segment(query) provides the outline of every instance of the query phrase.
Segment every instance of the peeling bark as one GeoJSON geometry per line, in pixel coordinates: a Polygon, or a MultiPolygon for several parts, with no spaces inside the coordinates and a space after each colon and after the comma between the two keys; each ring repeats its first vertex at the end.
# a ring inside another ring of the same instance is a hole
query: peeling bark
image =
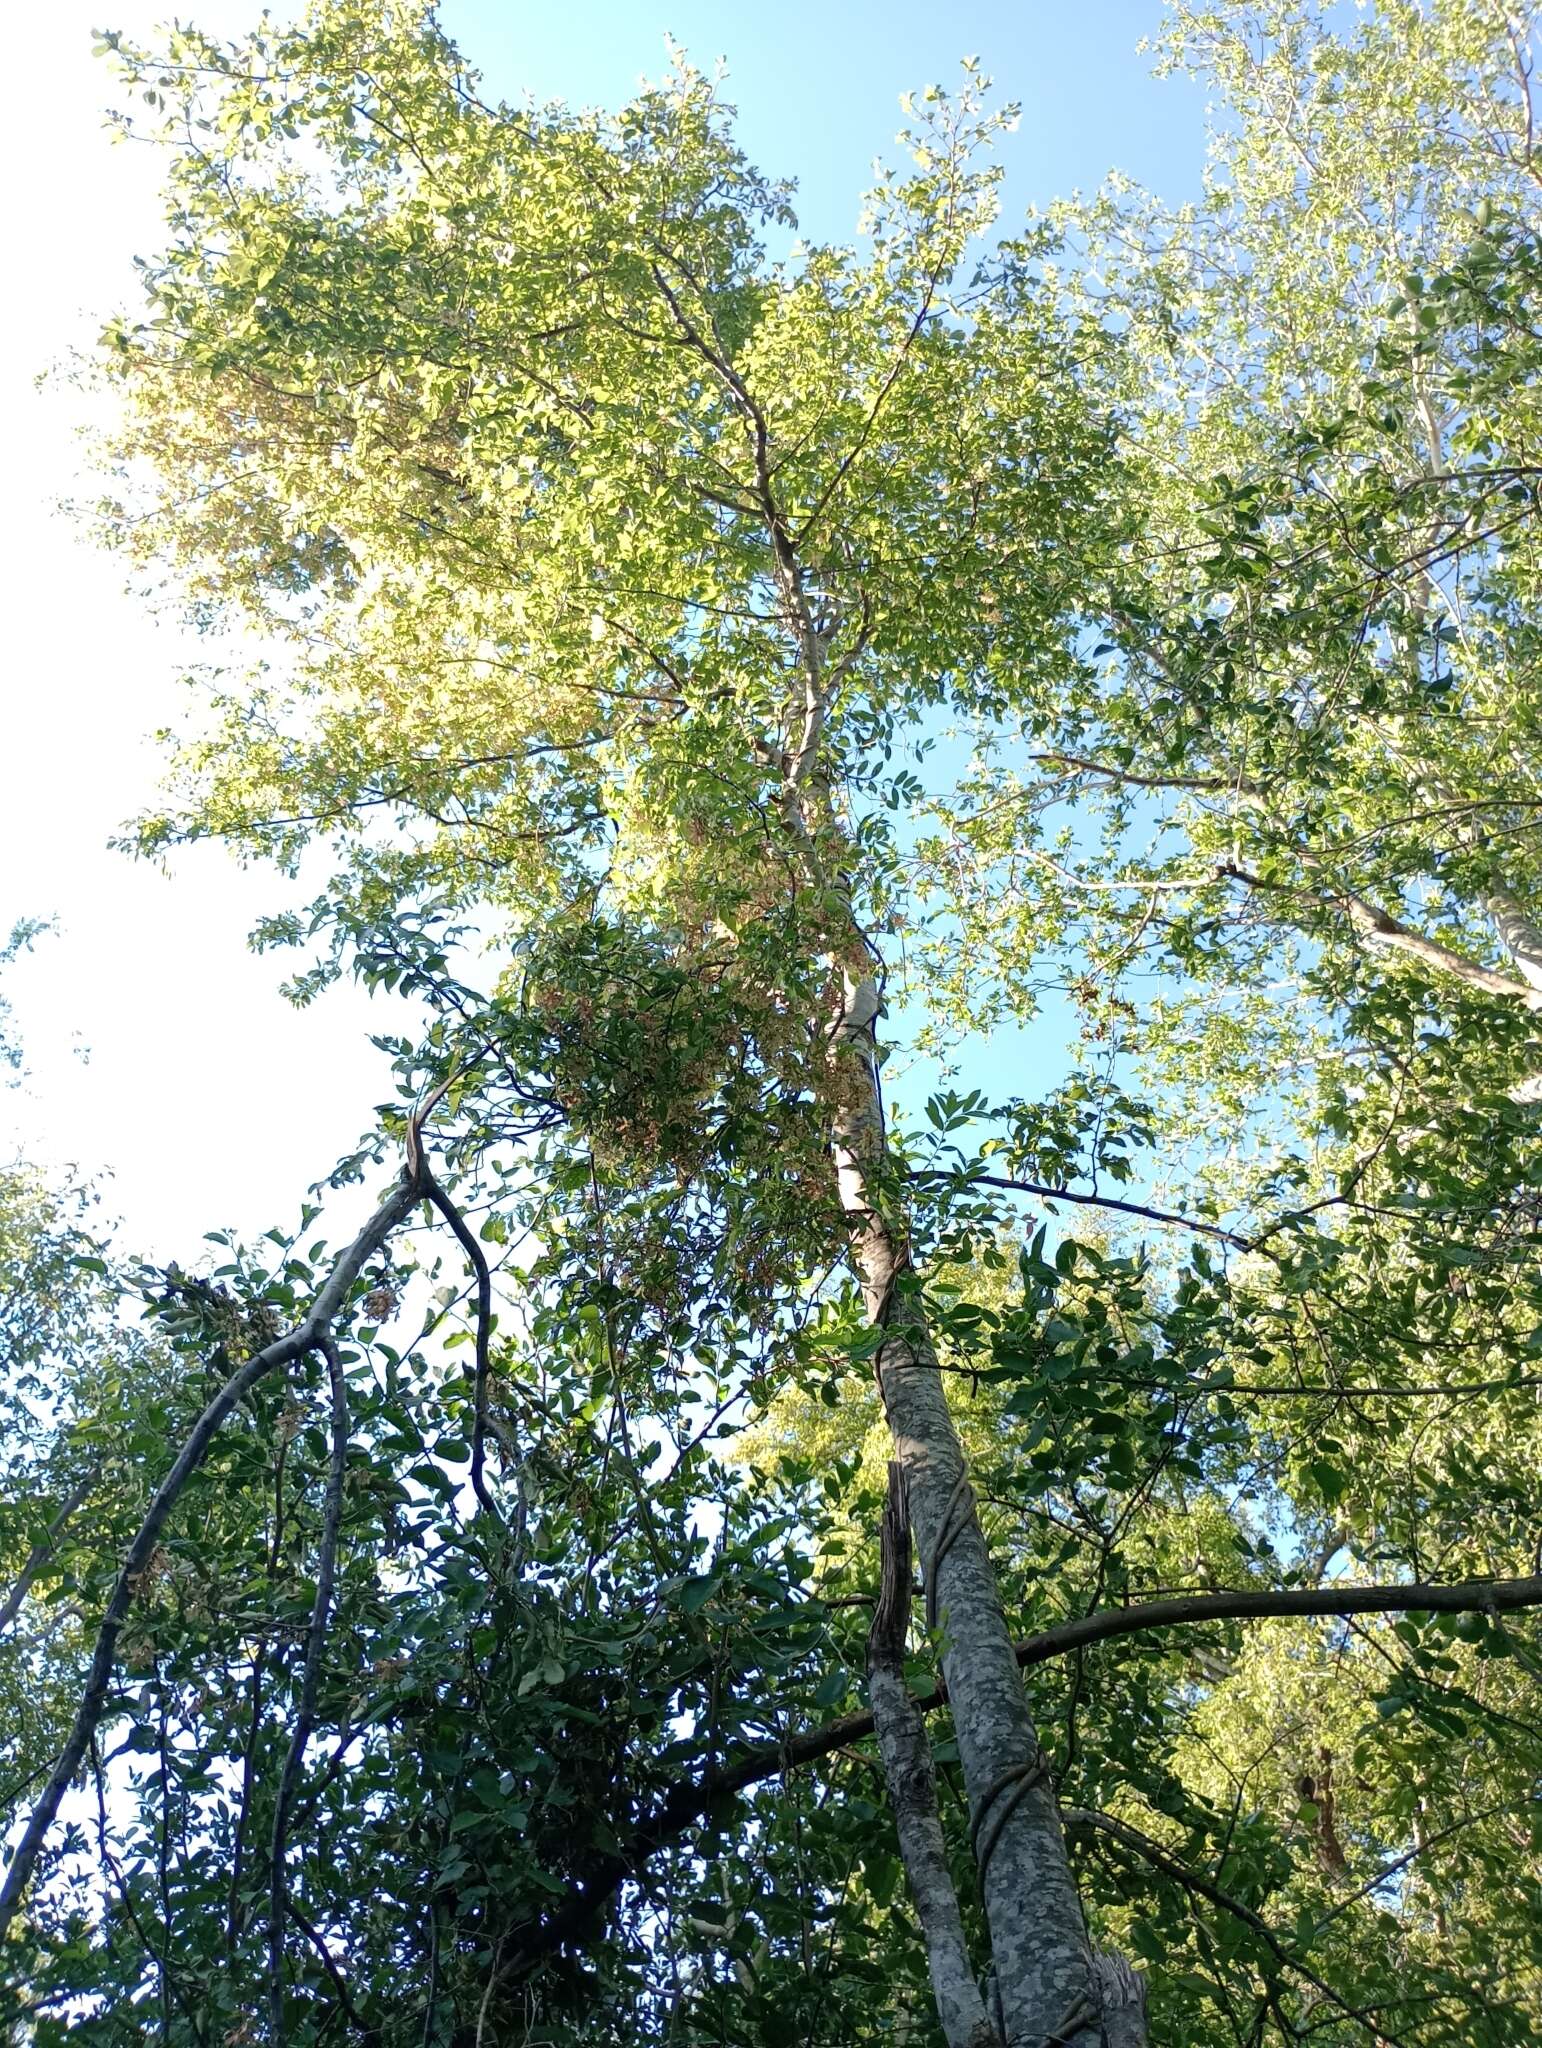
{"type": "Polygon", "coordinates": [[[1146,2010],[1146,1985],[1144,1973],[1136,1970],[1123,1957],[1101,1952],[1096,1959],[1101,1996],[1103,2025],[1106,2048],[1146,2048],[1147,2039],[1146,2010]]]}

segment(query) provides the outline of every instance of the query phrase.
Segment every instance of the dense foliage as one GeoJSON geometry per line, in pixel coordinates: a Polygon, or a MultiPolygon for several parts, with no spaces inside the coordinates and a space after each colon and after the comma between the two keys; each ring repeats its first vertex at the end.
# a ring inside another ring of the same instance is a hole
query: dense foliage
{"type": "Polygon", "coordinates": [[[123,401],[101,526],[142,577],[210,629],[256,628],[264,665],[219,670],[143,847],[208,835],[328,881],[258,938],[303,949],[297,1000],[350,973],[377,989],[396,1097],[295,1228],[154,1273],[88,1239],[69,1199],[20,1173],[0,1179],[3,1809],[20,1827],[52,1770],[62,1794],[1,1951],[14,2042],[824,2043],[1133,2040],[1062,1995],[1091,1942],[1148,1972],[1152,2040],[1518,2046],[1542,2031],[1542,1587],[1535,1479],[1542,1453],[1542,775],[1542,340],[1531,10],[1493,0],[1172,0],[1162,47],[1219,101],[1206,201],[1178,214],[1122,186],[993,243],[996,130],[982,80],[925,92],[853,250],[796,243],[790,194],[744,162],[717,90],[685,64],[616,118],[496,105],[416,3],[322,0],[297,28],[109,51],[167,161],[167,240],[95,369],[123,401]],[[941,1890],[895,1836],[929,1801],[874,1748],[866,1669],[891,1459],[909,1486],[921,1580],[902,1668],[932,1737],[941,1890]],[[1008,1947],[1003,1887],[1058,1852],[1062,1822],[1088,1935],[1043,1905],[1044,1981],[1008,1947]],[[1028,1673],[1010,1815],[981,1787],[998,1622],[1028,1673]],[[1035,1098],[1010,1083],[1024,1035],[1066,1028],[1063,1081],[1035,1098]],[[979,2017],[948,2015],[946,1893],[984,1988],[979,2017]],[[358,1181],[388,1191],[349,1253],[336,1223],[358,1181]]]}

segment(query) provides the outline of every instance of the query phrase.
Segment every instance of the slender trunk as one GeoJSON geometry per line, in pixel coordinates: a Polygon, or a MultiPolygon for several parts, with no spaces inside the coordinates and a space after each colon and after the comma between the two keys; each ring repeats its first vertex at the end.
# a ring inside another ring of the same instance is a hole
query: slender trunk
{"type": "MultiPolygon", "coordinates": [[[[1485,905],[1501,943],[1507,950],[1516,969],[1535,993],[1530,1006],[1542,1008],[1542,931],[1514,896],[1501,885],[1496,885],[1488,894],[1485,905]]],[[[1510,1091],[1510,1099],[1522,1107],[1542,1103],[1542,1069],[1526,1075],[1510,1091]]]]}
{"type": "Polygon", "coordinates": [[[889,1465],[889,1497],[883,1523],[881,1591],[868,1642],[867,1669],[869,1696],[903,1861],[925,1941],[936,2009],[949,2048],[1000,2048],[1000,2039],[987,2014],[971,1965],[937,1805],[935,1772],[924,1717],[904,1684],[904,1649],[911,1593],[911,1544],[903,1474],[897,1462],[889,1465]]]}
{"type": "Polygon", "coordinates": [[[1542,929],[1535,924],[1520,903],[1506,888],[1496,886],[1489,893],[1485,904],[1500,940],[1508,952],[1517,971],[1530,986],[1542,997],[1542,929]]]}
{"type": "Polygon", "coordinates": [[[870,1315],[888,1332],[877,1359],[877,1376],[918,1547],[929,1616],[943,1631],[942,1659],[971,1814],[1007,2048],[1098,2048],[1102,2038],[1099,1980],[1065,1849],[1054,1787],[1036,1734],[959,1442],[918,1298],[900,1287],[906,1250],[877,1198],[887,1149],[872,1027],[879,1008],[876,988],[848,973],[844,1013],[831,1038],[835,1109],[832,1149],[856,1265],[870,1315]]]}
{"type": "Polygon", "coordinates": [[[990,1934],[1001,2035],[1007,2048],[1102,2048],[1100,1981],[1067,1857],[1055,1792],[1030,1713],[994,1573],[919,1300],[898,1285],[907,1260],[905,1240],[881,1209],[888,1145],[878,1076],[876,1026],[882,1003],[846,881],[845,842],[821,755],[828,705],[865,641],[861,633],[841,661],[826,666],[834,620],[816,621],[793,543],[777,510],[763,456],[763,422],[755,415],[762,438],[761,484],[778,583],[801,669],[801,701],[789,706],[780,803],[810,885],[828,903],[833,894],[849,917],[849,943],[838,947],[844,999],[828,1038],[833,1103],[831,1149],[852,1256],[870,1317],[886,1331],[875,1369],[919,1552],[929,1622],[943,1628],[942,1661],[972,1820],[972,1838],[990,1934]]]}

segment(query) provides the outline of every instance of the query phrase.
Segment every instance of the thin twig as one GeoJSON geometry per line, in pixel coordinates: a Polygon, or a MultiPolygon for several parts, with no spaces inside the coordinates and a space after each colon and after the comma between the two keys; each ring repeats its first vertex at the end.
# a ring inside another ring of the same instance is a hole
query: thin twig
{"type": "Polygon", "coordinates": [[[367,2032],[366,2022],[351,1998],[346,1982],[319,1931],[291,1897],[285,1896],[285,1911],[317,1954],[335,1991],[339,2008],[356,2028],[367,2032]]]}
{"type": "Polygon", "coordinates": [[[422,1172],[423,1194],[445,1218],[472,1265],[476,1278],[478,1295],[473,1400],[473,1420],[470,1479],[478,1502],[496,1524],[504,1520],[487,1486],[484,1471],[490,1367],[490,1340],[492,1309],[492,1286],[490,1266],[479,1242],[444,1189],[425,1166],[422,1172]]]}
{"type": "Polygon", "coordinates": [[[1301,1977],[1350,2020],[1364,2028],[1381,2048],[1399,2048],[1396,2038],[1358,2012],[1306,1963],[1293,1956],[1265,1920],[1247,1905],[1169,1855],[1163,1847],[1137,1829],[1098,1810],[1068,1808],[1062,1817],[1068,1830],[1095,1830],[1126,1847],[1185,1889],[1235,1917],[1255,1933],[1282,1967],[1301,1977]]]}
{"type": "Polygon", "coordinates": [[[33,1547],[16,1581],[0,1609],[0,1636],[4,1633],[14,1619],[33,1583],[54,1555],[64,1530],[100,1475],[100,1461],[93,1461],[86,1473],[69,1494],[45,1534],[33,1547]]]}
{"type": "Polygon", "coordinates": [[[1129,1201],[1070,1190],[1013,1177],[966,1171],[957,1175],[939,1171],[923,1171],[910,1176],[916,1182],[956,1182],[962,1193],[976,1186],[1029,1194],[1045,1199],[1132,1215],[1163,1226],[1181,1228],[1217,1239],[1241,1251],[1253,1250],[1255,1242],[1210,1222],[1129,1201]]]}

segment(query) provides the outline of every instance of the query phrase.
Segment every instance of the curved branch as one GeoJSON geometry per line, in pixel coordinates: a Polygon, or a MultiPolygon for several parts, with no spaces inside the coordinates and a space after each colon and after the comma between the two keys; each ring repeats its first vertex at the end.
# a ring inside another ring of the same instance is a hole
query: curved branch
{"type": "MultiPolygon", "coordinates": [[[[1017,1643],[1013,1652],[1023,1670],[1099,1643],[1132,1634],[1221,1620],[1296,1617],[1339,1618],[1374,1612],[1516,1612],[1542,1607],[1542,1574],[1523,1578],[1395,1585],[1332,1585],[1320,1588],[1239,1590],[1167,1597],[1069,1619],[1017,1643]]],[[[759,1747],[719,1773],[712,1782],[714,1793],[737,1792],[782,1768],[814,1761],[873,1732],[872,1714],[856,1712],[778,1744],[759,1747]]],[[[946,1702],[946,1687],[940,1681],[932,1692],[916,1696],[924,1712],[946,1702]]]]}
{"type": "Polygon", "coordinates": [[[1392,1585],[1329,1585],[1324,1587],[1244,1590],[1167,1597],[1064,1621],[1015,1646],[1019,1665],[1025,1668],[1078,1649],[1125,1635],[1216,1620],[1294,1617],[1340,1618],[1366,1613],[1451,1612],[1516,1612],[1542,1607],[1542,1574],[1520,1578],[1392,1585]]]}
{"type": "MultiPolygon", "coordinates": [[[[1155,1600],[1065,1621],[1014,1645],[1017,1664],[1024,1669],[1096,1643],[1150,1630],[1219,1620],[1285,1617],[1340,1617],[1369,1612],[1516,1612],[1542,1607],[1542,1575],[1523,1578],[1382,1586],[1358,1585],[1211,1593],[1155,1600]]],[[[873,1714],[859,1711],[772,1744],[760,1745],[698,1778],[677,1782],[617,1852],[605,1858],[559,1909],[525,1932],[512,1972],[527,1975],[557,1950],[584,1937],[608,1907],[617,1890],[654,1855],[686,1834],[717,1803],[796,1766],[812,1763],[874,1734],[873,1714]]],[[[915,1696],[915,1706],[924,1713],[946,1702],[946,1687],[939,1682],[931,1692],[915,1696]]]]}
{"type": "Polygon", "coordinates": [[[406,1173],[353,1241],[340,1255],[307,1314],[295,1328],[254,1354],[224,1383],[199,1416],[150,1505],[128,1549],[101,1622],[80,1703],[71,1732],[15,1850],[0,1891],[0,1938],[11,1924],[65,1792],[78,1771],[103,1712],[121,1630],[163,1528],[188,1480],[200,1468],[221,1426],[242,1398],[265,1377],[316,1349],[341,1310],[359,1273],[421,1198],[416,1173],[406,1173]]]}

